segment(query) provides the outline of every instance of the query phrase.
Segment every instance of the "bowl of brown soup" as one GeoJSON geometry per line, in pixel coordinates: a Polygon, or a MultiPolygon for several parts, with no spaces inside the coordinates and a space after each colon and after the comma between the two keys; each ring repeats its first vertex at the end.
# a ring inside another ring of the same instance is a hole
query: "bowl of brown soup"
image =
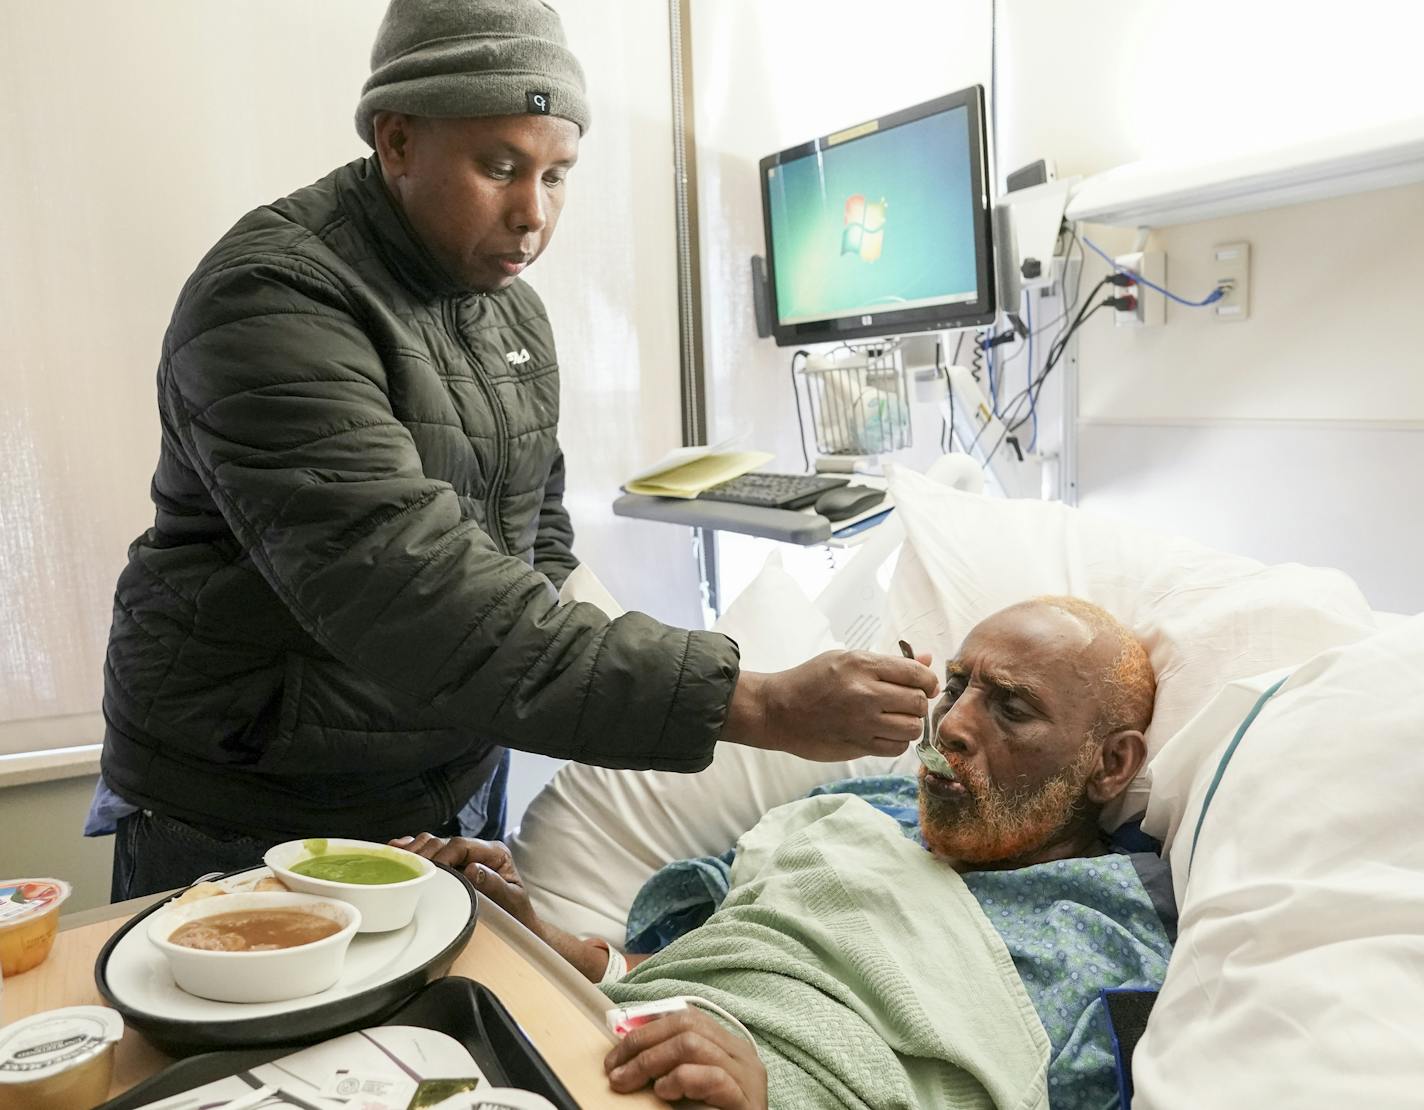
{"type": "Polygon", "coordinates": [[[316,994],[333,986],[340,979],[346,952],[362,921],[359,909],[347,903],[302,893],[257,892],[232,894],[168,906],[154,915],[148,927],[149,938],[164,954],[178,986],[190,994],[218,1001],[246,1003],[280,1001],[316,994]]]}

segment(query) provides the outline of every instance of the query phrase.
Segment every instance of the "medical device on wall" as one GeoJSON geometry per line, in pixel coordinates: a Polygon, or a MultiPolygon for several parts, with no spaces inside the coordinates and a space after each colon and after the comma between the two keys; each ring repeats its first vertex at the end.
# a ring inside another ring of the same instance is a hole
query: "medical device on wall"
{"type": "Polygon", "coordinates": [[[979,463],[992,483],[1007,497],[1036,498],[1043,496],[1043,471],[1038,458],[1025,455],[1010,431],[995,412],[992,404],[969,368],[962,366],[948,366],[944,371],[948,386],[947,395],[941,403],[943,415],[966,454],[979,463]]]}
{"type": "Polygon", "coordinates": [[[1064,253],[1059,244],[1064,237],[1064,211],[1081,177],[1049,181],[1008,193],[994,205],[994,231],[997,249],[997,279],[1000,302],[1010,314],[1016,313],[1025,289],[1048,289],[1061,278],[1064,253]]]}
{"type": "Polygon", "coordinates": [[[995,305],[993,250],[988,194],[983,88],[975,86],[856,125],[762,158],[760,172],[766,242],[766,284],[771,330],[778,345],[785,346],[975,326],[993,321],[995,305]]]}

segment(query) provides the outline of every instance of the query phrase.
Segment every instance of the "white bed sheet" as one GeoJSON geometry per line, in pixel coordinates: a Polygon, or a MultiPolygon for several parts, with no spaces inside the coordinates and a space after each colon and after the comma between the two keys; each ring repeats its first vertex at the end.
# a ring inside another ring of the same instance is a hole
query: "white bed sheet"
{"type": "Polygon", "coordinates": [[[1134,1057],[1135,1105],[1148,1110],[1371,1107],[1416,1107],[1424,1103],[1424,1060],[1419,1016],[1424,1005],[1424,764],[1418,750],[1424,723],[1424,619],[1421,615],[1347,647],[1327,651],[1296,669],[1240,737],[1202,820],[1202,807],[1230,743],[1275,674],[1234,683],[1168,743],[1154,768],[1154,789],[1144,828],[1170,843],[1174,885],[1181,910],[1180,935],[1162,992],[1134,1057]]]}

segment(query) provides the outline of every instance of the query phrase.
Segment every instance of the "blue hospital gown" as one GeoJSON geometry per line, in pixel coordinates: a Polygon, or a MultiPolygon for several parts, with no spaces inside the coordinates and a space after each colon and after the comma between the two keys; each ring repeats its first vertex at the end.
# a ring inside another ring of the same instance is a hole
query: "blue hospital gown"
{"type": "MultiPolygon", "coordinates": [[[[1171,949],[1170,892],[1161,888],[1166,869],[1155,857],[1120,853],[1059,861],[1008,871],[971,872],[963,879],[1004,942],[1052,1045],[1047,1085],[1053,1110],[1082,1110],[1118,1106],[1115,1064],[1105,1009],[1098,993],[1102,987],[1158,989],[1163,979],[1171,949]],[[1143,883],[1147,874],[1157,893],[1156,901],[1143,883]]],[[[674,862],[653,875],[640,892],[629,914],[627,947],[630,952],[655,952],[710,917],[728,893],[733,850],[721,856],[674,862]]],[[[916,780],[905,775],[846,780],[815,789],[811,794],[854,793],[895,819],[907,837],[919,840],[916,780]]]]}
{"type": "Polygon", "coordinates": [[[1098,992],[1103,987],[1159,989],[1172,948],[1166,930],[1130,858],[1122,853],[1058,861],[1010,871],[965,873],[964,881],[1005,943],[1052,1045],[1048,1081],[1050,1104],[1054,1110],[1117,1106],[1116,1069],[1106,1012],[1098,992]]]}

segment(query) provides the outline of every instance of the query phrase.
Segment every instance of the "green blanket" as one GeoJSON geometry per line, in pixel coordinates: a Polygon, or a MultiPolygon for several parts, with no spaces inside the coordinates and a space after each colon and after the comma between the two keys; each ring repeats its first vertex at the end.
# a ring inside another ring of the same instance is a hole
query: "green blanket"
{"type": "Polygon", "coordinates": [[[895,821],[854,796],[825,796],[798,801],[771,811],[738,845],[730,893],[718,913],[604,991],[620,1005],[691,993],[714,1001],[738,1017],[755,1035],[768,1075],[772,1110],[828,1107],[1045,1109],[1049,1041],[1004,944],[956,872],[902,836],[895,821]]]}

